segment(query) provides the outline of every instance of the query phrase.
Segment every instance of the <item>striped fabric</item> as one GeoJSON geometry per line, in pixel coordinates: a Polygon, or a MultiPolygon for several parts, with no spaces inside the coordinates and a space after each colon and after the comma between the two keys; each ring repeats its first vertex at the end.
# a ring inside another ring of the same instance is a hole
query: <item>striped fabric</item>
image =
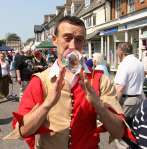
{"type": "Polygon", "coordinates": [[[136,133],[136,137],[138,142],[139,147],[142,149],[147,149],[147,100],[144,100],[143,103],[142,103],[140,108],[133,121],[133,128],[136,133]]]}

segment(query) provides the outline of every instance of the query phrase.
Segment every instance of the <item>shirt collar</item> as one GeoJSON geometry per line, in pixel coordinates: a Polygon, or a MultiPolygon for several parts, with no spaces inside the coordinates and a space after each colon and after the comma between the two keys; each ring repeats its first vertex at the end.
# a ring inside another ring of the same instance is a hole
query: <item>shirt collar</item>
{"type": "Polygon", "coordinates": [[[130,54],[126,56],[125,56],[123,60],[122,61],[122,62],[126,60],[131,57],[134,57],[134,54],[130,54]]]}
{"type": "MultiPolygon", "coordinates": [[[[60,69],[59,68],[58,61],[56,60],[52,66],[50,68],[50,78],[53,78],[55,76],[59,76],[60,69]]],[[[83,64],[83,68],[85,73],[91,73],[88,68],[86,64],[84,62],[83,64]]],[[[75,75],[79,73],[80,73],[81,69],[75,74],[75,75]]]]}
{"type": "Polygon", "coordinates": [[[50,78],[53,78],[55,76],[59,76],[59,72],[60,72],[57,60],[56,60],[52,66],[50,68],[50,78]]]}

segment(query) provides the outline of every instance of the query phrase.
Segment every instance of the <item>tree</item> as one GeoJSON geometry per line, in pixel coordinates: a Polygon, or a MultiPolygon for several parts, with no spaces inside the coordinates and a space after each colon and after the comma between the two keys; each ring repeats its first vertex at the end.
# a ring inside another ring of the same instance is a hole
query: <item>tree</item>
{"type": "Polygon", "coordinates": [[[14,41],[12,40],[17,41],[21,41],[20,37],[15,33],[9,33],[6,38],[7,41],[14,41]]]}
{"type": "Polygon", "coordinates": [[[5,39],[1,39],[3,40],[0,40],[0,46],[5,45],[6,44],[6,40],[5,39]]]}
{"type": "Polygon", "coordinates": [[[25,43],[25,45],[31,44],[29,43],[32,42],[34,43],[35,42],[35,38],[28,38],[25,43]]]}

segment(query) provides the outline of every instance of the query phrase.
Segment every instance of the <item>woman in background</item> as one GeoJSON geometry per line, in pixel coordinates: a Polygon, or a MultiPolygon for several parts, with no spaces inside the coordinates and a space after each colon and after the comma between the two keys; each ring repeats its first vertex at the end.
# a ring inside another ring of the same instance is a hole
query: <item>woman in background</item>
{"type": "Polygon", "coordinates": [[[94,53],[93,56],[93,61],[94,69],[97,70],[102,70],[103,71],[105,75],[109,77],[109,73],[107,67],[106,68],[106,63],[102,54],[100,53],[94,53]]]}
{"type": "Polygon", "coordinates": [[[9,68],[9,64],[5,59],[5,54],[4,53],[0,53],[0,70],[1,68],[0,75],[0,99],[3,98],[7,97],[9,93],[9,87],[10,77],[9,72],[10,74],[9,68]]]}
{"type": "Polygon", "coordinates": [[[42,53],[39,51],[35,51],[34,54],[34,66],[33,70],[34,68],[34,73],[40,72],[46,69],[47,67],[47,63],[43,56],[42,57],[42,53]]]}

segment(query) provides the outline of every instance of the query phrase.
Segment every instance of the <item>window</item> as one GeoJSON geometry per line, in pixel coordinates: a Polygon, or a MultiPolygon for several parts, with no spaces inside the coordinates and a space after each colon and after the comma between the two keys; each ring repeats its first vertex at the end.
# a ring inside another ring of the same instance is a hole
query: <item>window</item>
{"type": "Polygon", "coordinates": [[[64,16],[71,15],[71,10],[66,8],[64,11],[64,16]]]}
{"type": "Polygon", "coordinates": [[[85,7],[89,6],[90,4],[90,0],[85,0],[85,7]]]}
{"type": "Polygon", "coordinates": [[[121,15],[121,10],[120,12],[121,8],[120,10],[121,0],[116,0],[115,3],[115,8],[116,8],[115,12],[116,18],[120,17],[121,15]]]}
{"type": "Polygon", "coordinates": [[[140,3],[144,3],[144,0],[140,0],[140,3]]]}
{"type": "Polygon", "coordinates": [[[37,39],[35,40],[40,41],[41,41],[41,33],[36,33],[36,37],[37,39]]]}
{"type": "Polygon", "coordinates": [[[75,12],[75,14],[81,5],[79,4],[75,4],[75,9],[74,7],[75,12]]]}
{"type": "Polygon", "coordinates": [[[135,10],[135,0],[128,0],[128,13],[134,12],[135,10]]]}
{"type": "Polygon", "coordinates": [[[86,27],[90,27],[92,24],[91,20],[91,16],[89,16],[84,19],[84,20],[86,27]]]}
{"type": "Polygon", "coordinates": [[[71,8],[71,15],[74,15],[75,10],[74,9],[74,3],[72,3],[71,8]]]}
{"type": "Polygon", "coordinates": [[[93,26],[97,25],[96,24],[96,14],[93,14],[93,26]]]}

